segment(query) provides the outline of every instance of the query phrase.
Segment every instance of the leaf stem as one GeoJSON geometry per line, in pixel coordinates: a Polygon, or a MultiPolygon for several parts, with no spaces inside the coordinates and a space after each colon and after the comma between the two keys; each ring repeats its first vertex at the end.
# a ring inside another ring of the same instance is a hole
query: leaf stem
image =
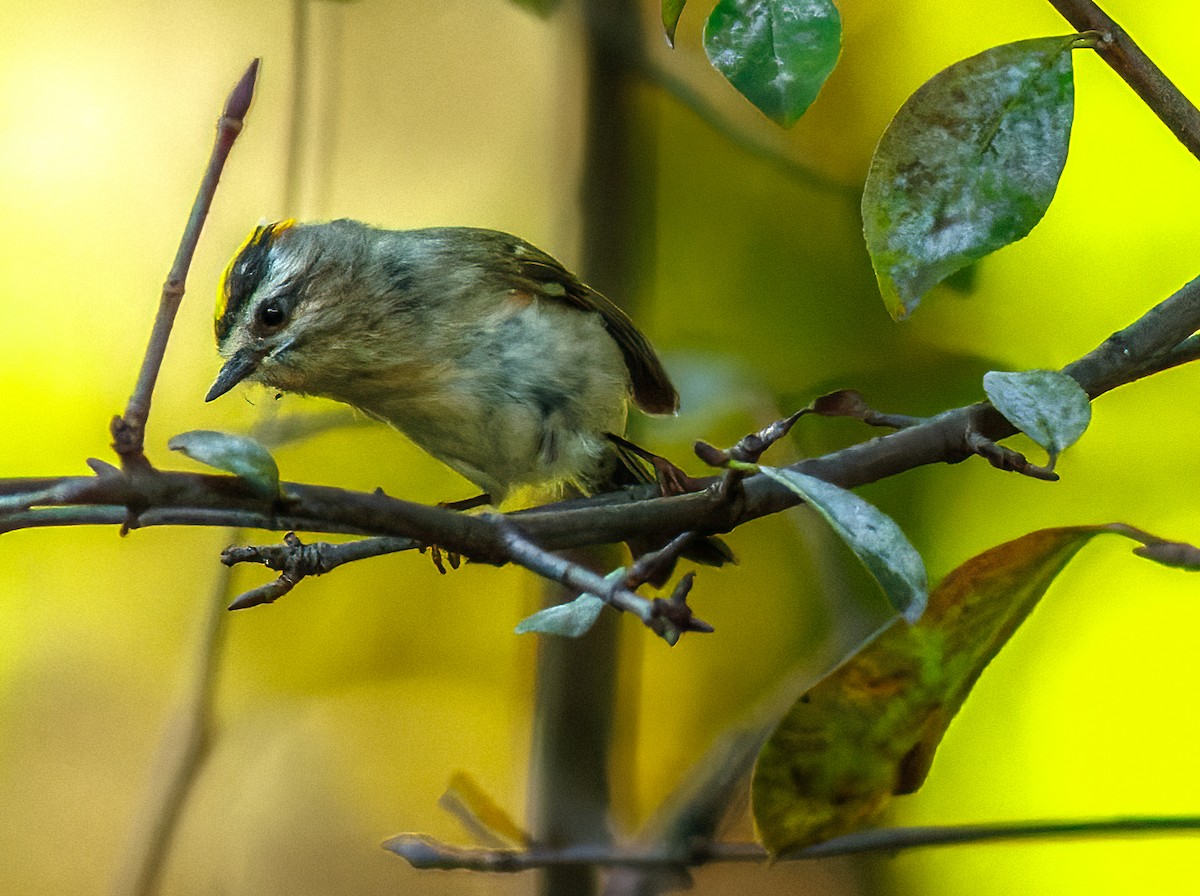
{"type": "Polygon", "coordinates": [[[1101,38],[1095,45],[1096,51],[1107,64],[1116,71],[1194,156],[1200,157],[1200,112],[1118,24],[1092,0],[1048,0],[1079,32],[1097,31],[1101,38]]]}

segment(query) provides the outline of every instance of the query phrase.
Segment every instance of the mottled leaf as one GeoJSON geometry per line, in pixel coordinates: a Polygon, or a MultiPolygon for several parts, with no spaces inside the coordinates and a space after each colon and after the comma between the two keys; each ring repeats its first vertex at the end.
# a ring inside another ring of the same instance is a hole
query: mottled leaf
{"type": "Polygon", "coordinates": [[[719,0],[706,22],[703,39],[709,61],[740,92],[766,115],[784,127],[792,125],[809,107],[837,62],[841,41],[841,20],[832,0],[719,0]]]}
{"type": "Polygon", "coordinates": [[[1043,216],[1055,192],[1066,159],[1074,107],[1072,53],[1078,36],[1031,39],[998,46],[948,67],[920,87],[900,109],[879,141],[864,188],[862,211],[866,241],[886,305],[896,320],[905,318],[932,287],[966,265],[1027,235],[1043,216]]]}
{"type": "Polygon", "coordinates": [[[1046,450],[1051,469],[1061,452],[1078,440],[1090,423],[1091,407],[1087,394],[1074,379],[1060,372],[1049,370],[1034,370],[1021,372],[989,372],[983,376],[984,389],[990,401],[1005,418],[1046,450]]]}
{"type": "Polygon", "coordinates": [[[268,450],[255,440],[242,436],[210,430],[196,430],[177,435],[168,441],[168,448],[180,452],[201,463],[233,474],[244,480],[257,492],[265,497],[279,496],[279,472],[276,462],[268,450]]]}
{"type": "Polygon", "coordinates": [[[592,594],[583,594],[572,601],[546,608],[522,620],[515,628],[516,634],[533,633],[541,633],[573,638],[581,637],[591,629],[604,606],[604,601],[592,594]]]}
{"type": "Polygon", "coordinates": [[[873,823],[894,795],[911,793],[922,785],[944,732],[985,667],[1009,639],[1071,558],[1098,533],[1111,532],[1154,544],[1163,543],[1154,536],[1121,524],[1039,530],[980,554],[951,572],[932,593],[924,616],[912,627],[895,623],[802,696],[781,721],[759,755],[752,783],[753,814],[762,843],[774,855],[854,831],[873,823]]]}
{"type": "Polygon", "coordinates": [[[670,46],[674,48],[675,31],[687,0],[661,0],[661,19],[667,41],[670,46]]]}
{"type": "Polygon", "coordinates": [[[920,618],[927,601],[927,577],[922,559],[895,522],[872,505],[851,492],[819,479],[789,470],[761,467],[761,473],[791,489],[822,515],[865,565],[882,587],[891,605],[910,623],[920,618]]]}

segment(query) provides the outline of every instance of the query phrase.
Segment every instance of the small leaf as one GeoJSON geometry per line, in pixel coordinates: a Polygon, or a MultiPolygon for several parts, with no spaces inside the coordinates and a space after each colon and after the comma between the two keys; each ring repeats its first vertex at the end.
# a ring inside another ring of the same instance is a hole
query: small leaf
{"type": "Polygon", "coordinates": [[[516,634],[533,633],[549,634],[572,638],[581,637],[592,628],[604,606],[604,601],[592,594],[583,594],[572,601],[547,608],[533,614],[520,622],[515,629],[516,634]]]}
{"type": "Polygon", "coordinates": [[[982,672],[1037,604],[1062,569],[1095,535],[1110,532],[1146,542],[1156,537],[1121,524],[1043,529],[998,546],[965,562],[946,577],[931,594],[925,615],[912,627],[893,623],[843,664],[808,690],[779,723],[758,757],[752,784],[753,814],[763,845],[774,855],[858,830],[876,821],[893,796],[915,792],[925,780],[942,737],[982,672]]]}
{"type": "Polygon", "coordinates": [[[1072,52],[1077,36],[1031,39],[998,46],[950,66],[920,87],[904,104],[881,137],[864,186],[862,209],[865,239],[888,311],[898,320],[907,317],[931,288],[971,262],[1026,236],[1043,216],[1053,197],[1066,160],[1074,108],[1072,52]]]}
{"type": "Polygon", "coordinates": [[[243,436],[208,430],[196,430],[177,435],[168,441],[168,448],[180,452],[201,463],[233,474],[244,480],[258,493],[265,497],[276,497],[280,494],[278,466],[269,451],[255,440],[243,436]]]}
{"type": "Polygon", "coordinates": [[[983,376],[983,385],[989,400],[1006,419],[1045,449],[1049,455],[1049,465],[1052,469],[1059,455],[1078,440],[1090,423],[1091,407],[1087,394],[1073,378],[1056,371],[1044,370],[1011,373],[991,371],[983,376]]]}
{"type": "Polygon", "coordinates": [[[494,848],[526,846],[531,842],[530,836],[494,798],[481,787],[469,773],[460,769],[452,775],[446,791],[439,800],[439,806],[457,817],[479,844],[494,848]]]}
{"type": "Polygon", "coordinates": [[[927,575],[921,558],[895,522],[872,505],[851,492],[819,479],[789,470],[761,467],[762,473],[791,489],[822,515],[865,565],[882,587],[890,603],[911,624],[921,617],[927,602],[927,575]]]}
{"type": "Polygon", "coordinates": [[[755,106],[781,126],[788,127],[798,120],[812,103],[837,62],[841,41],[841,19],[831,0],[719,0],[706,22],[703,38],[706,53],[712,65],[755,106]]]}
{"type": "Polygon", "coordinates": [[[687,0],[661,0],[661,19],[668,45],[674,47],[676,28],[687,0]]]}

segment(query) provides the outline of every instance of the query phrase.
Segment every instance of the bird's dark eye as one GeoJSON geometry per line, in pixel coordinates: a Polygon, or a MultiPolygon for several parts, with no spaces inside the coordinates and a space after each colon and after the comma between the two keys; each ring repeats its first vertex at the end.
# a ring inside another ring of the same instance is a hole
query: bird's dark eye
{"type": "Polygon", "coordinates": [[[281,305],[275,302],[267,302],[260,306],[257,312],[257,318],[259,323],[266,328],[274,329],[282,325],[286,319],[286,314],[281,305]]]}

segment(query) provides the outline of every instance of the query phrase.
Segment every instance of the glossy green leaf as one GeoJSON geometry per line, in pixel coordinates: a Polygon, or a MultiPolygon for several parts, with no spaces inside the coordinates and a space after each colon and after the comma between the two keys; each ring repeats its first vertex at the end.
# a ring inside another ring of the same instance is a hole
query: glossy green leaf
{"type": "Polygon", "coordinates": [[[667,41],[670,46],[674,48],[675,31],[687,0],[661,0],[661,19],[667,41]]]}
{"type": "Polygon", "coordinates": [[[962,267],[1027,235],[1044,214],[1053,197],[1066,159],[1074,107],[1072,52],[1078,36],[1031,39],[998,46],[948,67],[920,87],[900,109],[880,139],[865,183],[862,204],[864,234],[886,306],[896,320],[907,317],[931,288],[962,267]]]}
{"type": "Polygon", "coordinates": [[[1049,454],[1051,469],[1061,453],[1081,437],[1091,420],[1091,405],[1086,393],[1074,379],[1060,372],[1049,370],[1033,370],[1021,372],[988,372],[983,378],[984,389],[993,406],[1011,423],[1044,448],[1049,454]]]}
{"type": "Polygon", "coordinates": [[[516,634],[533,633],[549,634],[572,638],[581,637],[590,630],[598,618],[604,606],[604,601],[592,594],[584,594],[569,602],[549,607],[533,614],[520,622],[515,629],[516,634]]]}
{"type": "Polygon", "coordinates": [[[279,496],[279,472],[276,462],[268,450],[255,440],[243,436],[208,430],[196,430],[177,435],[168,441],[168,448],[180,452],[201,463],[235,475],[243,479],[257,492],[265,497],[279,496]]]}
{"type": "Polygon", "coordinates": [[[719,0],[706,22],[703,39],[709,61],[740,92],[766,115],[784,127],[792,125],[811,105],[837,62],[841,43],[841,19],[831,0],[719,0]]]}
{"type": "Polygon", "coordinates": [[[1071,558],[1098,533],[1121,534],[1152,546],[1173,544],[1122,524],[1048,529],[1034,532],[976,556],[951,572],[932,593],[925,615],[912,627],[896,622],[803,695],[777,726],[758,757],[752,784],[753,814],[763,844],[773,856],[863,828],[875,821],[894,795],[912,793],[924,782],[943,734],[984,669],[1017,629],[1071,558]]]}
{"type": "Polygon", "coordinates": [[[927,602],[927,576],[922,559],[895,522],[872,505],[853,493],[822,480],[786,469],[760,467],[761,473],[788,487],[821,514],[864,564],[880,584],[891,605],[911,624],[921,617],[927,602]]]}

